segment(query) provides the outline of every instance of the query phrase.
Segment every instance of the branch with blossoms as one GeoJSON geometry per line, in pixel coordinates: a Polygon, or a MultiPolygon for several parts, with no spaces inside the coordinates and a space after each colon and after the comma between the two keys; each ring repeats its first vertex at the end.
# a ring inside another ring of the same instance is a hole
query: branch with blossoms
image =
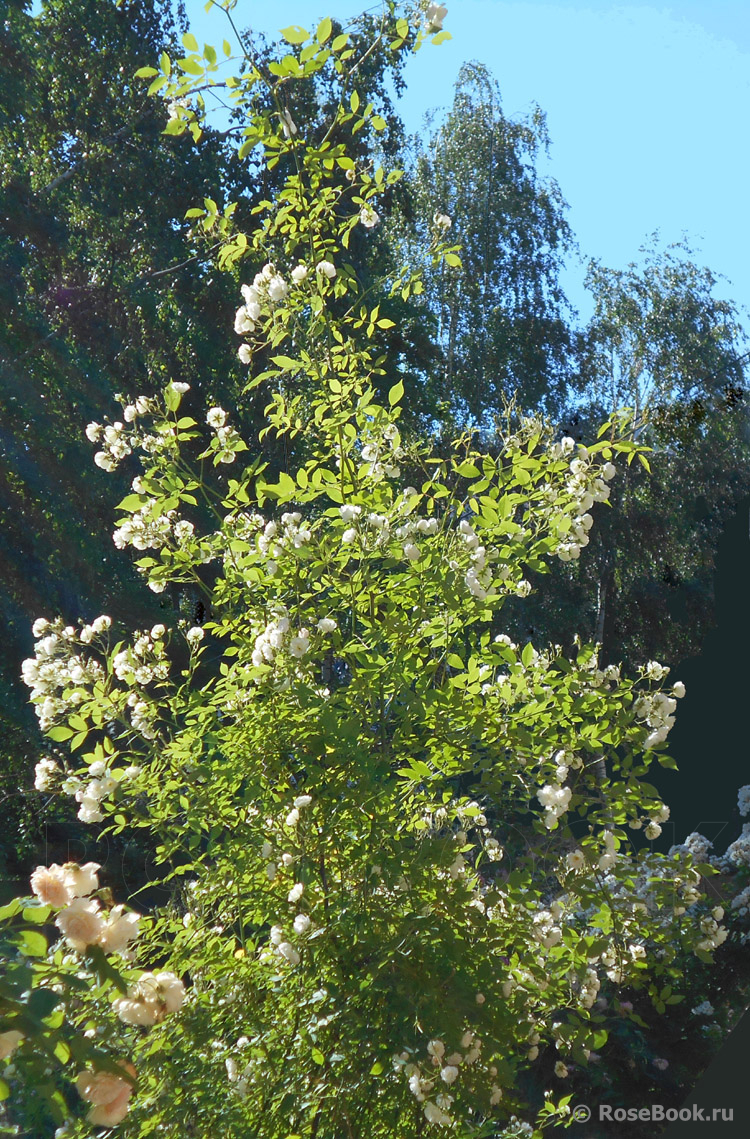
{"type": "MultiPolygon", "coordinates": [[[[124,1119],[136,1080],[135,1067],[121,1056],[129,1043],[109,1031],[105,1047],[98,1041],[96,1021],[113,1009],[123,1024],[153,1025],[181,1007],[186,993],[182,982],[173,972],[145,973],[130,966],[142,916],[122,905],[106,905],[107,892],[99,889],[98,863],[71,863],[37,867],[30,877],[32,899],[17,899],[0,909],[0,930],[4,975],[0,998],[0,1060],[9,1061],[2,1084],[7,1095],[9,1082],[22,1081],[46,1098],[52,1118],[62,1124],[71,1111],[70,1102],[49,1080],[56,1072],[67,1077],[71,1067],[80,1069],[75,1077],[69,1076],[82,1104],[88,1106],[86,1119],[95,1126],[112,1126],[124,1119]],[[111,990],[121,993],[110,1004],[107,995],[111,990]],[[56,925],[59,941],[47,930],[56,925]]],[[[50,776],[49,766],[37,773],[37,782],[50,776]]]]}

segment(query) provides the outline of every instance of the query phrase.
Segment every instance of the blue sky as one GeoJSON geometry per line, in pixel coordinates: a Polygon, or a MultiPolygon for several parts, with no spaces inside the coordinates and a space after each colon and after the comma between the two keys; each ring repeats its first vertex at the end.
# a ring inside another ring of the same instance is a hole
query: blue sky
{"type": "MultiPolygon", "coordinates": [[[[428,46],[408,64],[408,92],[399,108],[409,130],[420,130],[426,110],[451,104],[454,77],[463,62],[473,58],[489,66],[499,83],[506,115],[522,115],[537,101],[547,114],[552,146],[545,172],[556,178],[570,206],[569,219],[584,255],[596,257],[615,268],[637,258],[639,245],[656,229],[664,243],[688,237],[699,260],[731,280],[720,285],[721,292],[750,310],[750,244],[748,240],[748,125],[750,121],[750,0],[684,0],[669,6],[569,0],[453,0],[445,24],[454,38],[437,48],[428,46]]],[[[311,26],[319,15],[354,15],[360,8],[350,0],[277,0],[272,4],[240,0],[234,18],[270,36],[291,22],[311,26]]],[[[208,43],[223,38],[225,21],[220,13],[205,14],[203,0],[188,0],[187,7],[195,33],[208,43]]],[[[572,299],[583,312],[587,308],[580,285],[581,271],[572,266],[565,282],[572,299]]]]}

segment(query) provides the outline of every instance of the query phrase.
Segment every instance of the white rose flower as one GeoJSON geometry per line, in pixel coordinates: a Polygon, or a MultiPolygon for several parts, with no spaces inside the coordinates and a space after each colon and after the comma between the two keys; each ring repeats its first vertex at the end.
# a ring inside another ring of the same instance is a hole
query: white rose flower
{"type": "Polygon", "coordinates": [[[303,264],[299,264],[292,270],[291,275],[292,279],[296,284],[300,284],[305,281],[308,275],[308,268],[303,264]]]}
{"type": "Polygon", "coordinates": [[[282,276],[276,273],[269,281],[267,287],[269,297],[273,304],[277,304],[283,301],[288,291],[288,287],[282,276]]]}
{"type": "Polygon", "coordinates": [[[303,934],[309,930],[311,924],[311,920],[307,914],[298,914],[294,921],[293,926],[296,933],[303,934]]]}
{"type": "Polygon", "coordinates": [[[333,279],[336,275],[337,270],[333,263],[324,259],[319,262],[316,267],[317,272],[329,279],[333,279]]]}
{"type": "Polygon", "coordinates": [[[305,629],[301,629],[298,635],[294,636],[289,643],[289,649],[290,655],[297,659],[301,658],[310,648],[309,635],[305,629]]]}
{"type": "Polygon", "coordinates": [[[59,769],[58,764],[53,760],[49,758],[43,758],[35,765],[35,779],[34,786],[36,790],[44,792],[48,791],[53,787],[55,774],[59,769]]]}
{"type": "Polygon", "coordinates": [[[304,892],[304,884],[297,882],[289,892],[288,897],[289,903],[294,904],[300,900],[304,892]]]}
{"type": "Polygon", "coordinates": [[[300,962],[300,956],[297,950],[289,942],[283,941],[277,946],[277,952],[287,960],[291,964],[297,966],[300,962]]]}
{"type": "Polygon", "coordinates": [[[434,33],[442,30],[444,21],[447,15],[448,10],[445,5],[436,3],[429,3],[426,14],[426,24],[428,32],[434,33]]]}

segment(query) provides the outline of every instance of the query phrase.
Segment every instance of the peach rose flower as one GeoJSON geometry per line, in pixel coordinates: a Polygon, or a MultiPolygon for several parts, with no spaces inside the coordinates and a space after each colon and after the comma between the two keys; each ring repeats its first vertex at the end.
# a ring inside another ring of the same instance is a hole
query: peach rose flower
{"type": "Polygon", "coordinates": [[[74,862],[68,862],[63,868],[65,872],[65,880],[72,897],[78,897],[90,894],[99,889],[97,872],[100,868],[99,864],[92,862],[81,865],[74,862]]]}
{"type": "Polygon", "coordinates": [[[0,1033],[0,1061],[7,1059],[24,1038],[22,1033],[16,1030],[11,1030],[0,1033]]]}
{"type": "Polygon", "coordinates": [[[97,944],[104,928],[104,922],[95,899],[76,898],[57,915],[56,924],[70,946],[80,952],[84,952],[88,946],[97,944]]]}
{"type": "Polygon", "coordinates": [[[65,869],[57,864],[53,864],[49,867],[38,866],[32,874],[30,879],[31,889],[43,904],[58,908],[65,906],[71,901],[73,896],[67,883],[65,869]]]}
{"type": "Polygon", "coordinates": [[[99,943],[107,953],[123,953],[127,948],[129,941],[138,936],[138,926],[141,919],[141,915],[132,911],[125,911],[124,906],[119,905],[112,908],[99,940],[99,943]]]}
{"type": "MultiPolygon", "coordinates": [[[[133,1084],[128,1080],[110,1071],[87,1069],[76,1078],[76,1087],[81,1097],[93,1105],[87,1116],[88,1121],[97,1126],[113,1126],[122,1121],[129,1108],[129,1102],[133,1089],[133,1084]]],[[[136,1073],[132,1064],[126,1062],[120,1067],[134,1077],[136,1073]]]]}

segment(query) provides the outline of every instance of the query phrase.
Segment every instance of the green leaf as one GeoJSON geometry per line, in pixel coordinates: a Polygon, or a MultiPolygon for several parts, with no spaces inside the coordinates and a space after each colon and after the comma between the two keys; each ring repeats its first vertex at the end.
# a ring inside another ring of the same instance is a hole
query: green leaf
{"type": "Polygon", "coordinates": [[[178,60],[178,65],[183,72],[196,76],[199,76],[203,74],[205,69],[193,58],[186,58],[184,59],[178,60]]]}
{"type": "Polygon", "coordinates": [[[163,52],[160,57],[160,67],[163,75],[168,78],[171,74],[171,62],[169,57],[166,52],[163,52]]]}
{"type": "Polygon", "coordinates": [[[308,32],[300,26],[296,25],[292,25],[284,29],[281,29],[281,34],[287,43],[294,45],[300,45],[304,43],[310,38],[308,32]]]}
{"type": "Polygon", "coordinates": [[[51,907],[47,905],[33,905],[23,909],[22,915],[24,920],[33,924],[44,924],[47,920],[51,912],[51,907]]]}
{"type": "Polygon", "coordinates": [[[8,1098],[10,1094],[10,1090],[9,1086],[6,1081],[0,1078],[0,1102],[8,1098]]]}
{"type": "Polygon", "coordinates": [[[349,38],[348,34],[341,34],[334,39],[331,46],[334,52],[339,52],[347,45],[349,38]]]}
{"type": "Polygon", "coordinates": [[[61,742],[70,738],[75,734],[70,728],[60,725],[50,728],[46,733],[47,737],[56,742],[61,742]]]}
{"type": "Polygon", "coordinates": [[[198,43],[196,38],[192,33],[188,32],[183,35],[181,39],[182,44],[188,51],[197,52],[198,50],[198,43]]]}
{"type": "Polygon", "coordinates": [[[404,386],[402,381],[398,381],[390,390],[388,394],[389,403],[391,407],[397,406],[404,394],[404,386]]]}
{"type": "Polygon", "coordinates": [[[376,1076],[381,1074],[384,1070],[384,1065],[379,1061],[375,1062],[370,1071],[370,1075],[376,1076]]]}
{"type": "Polygon", "coordinates": [[[321,1066],[325,1063],[325,1056],[318,1048],[314,1047],[311,1052],[311,1057],[315,1063],[321,1066]]]}
{"type": "Polygon", "coordinates": [[[359,108],[360,104],[360,98],[358,93],[355,89],[352,93],[350,97],[350,105],[352,112],[356,113],[359,108]]]}
{"type": "Polygon", "coordinates": [[[117,506],[115,509],[129,512],[137,510],[143,505],[143,497],[137,494],[130,494],[123,499],[117,506]]]}
{"type": "Polygon", "coordinates": [[[289,371],[300,371],[300,361],[284,355],[280,355],[271,357],[272,362],[279,367],[289,371]]]}
{"type": "Polygon", "coordinates": [[[321,45],[328,41],[332,31],[332,23],[331,18],[327,17],[322,20],[317,29],[316,34],[316,38],[321,45]]]}
{"type": "Polygon", "coordinates": [[[62,999],[60,995],[47,988],[39,988],[32,991],[27,1002],[27,1007],[30,1014],[38,1020],[42,1020],[47,1017],[58,1007],[62,999]]]}
{"type": "Polygon", "coordinates": [[[33,930],[22,930],[20,934],[21,946],[21,952],[25,955],[35,957],[42,957],[46,955],[48,947],[46,938],[40,932],[33,930]]]}
{"type": "Polygon", "coordinates": [[[152,67],[141,67],[133,74],[138,78],[151,78],[156,75],[160,74],[158,70],[152,67]]]}

